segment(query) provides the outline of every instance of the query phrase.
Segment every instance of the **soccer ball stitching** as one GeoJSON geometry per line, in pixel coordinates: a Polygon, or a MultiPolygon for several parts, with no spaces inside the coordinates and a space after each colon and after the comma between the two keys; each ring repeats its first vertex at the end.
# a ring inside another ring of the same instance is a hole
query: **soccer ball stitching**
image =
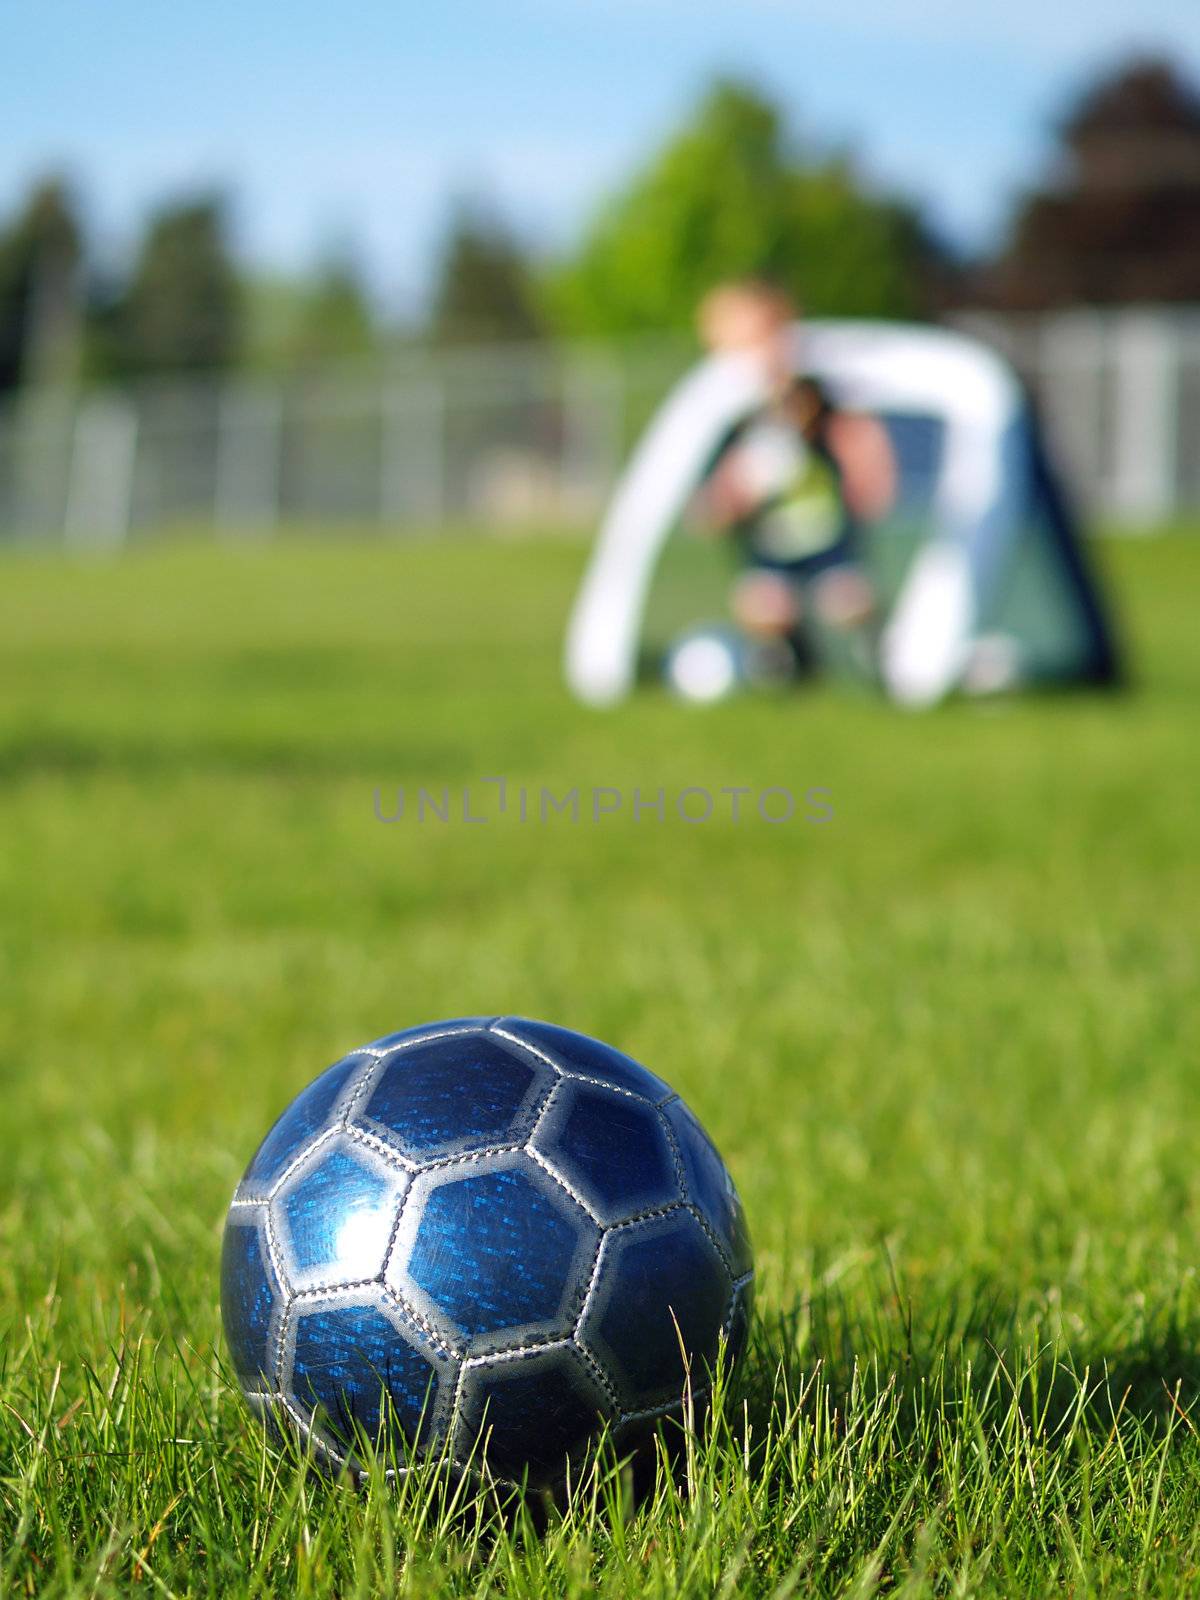
{"type": "Polygon", "coordinates": [[[586,1341],[589,1328],[607,1312],[597,1308],[605,1265],[621,1237],[656,1220],[686,1213],[715,1254],[730,1287],[720,1330],[729,1338],[754,1270],[735,1276],[733,1259],[693,1195],[678,1134],[664,1110],[680,1097],[669,1090],[656,1097],[585,1072],[521,1035],[519,1021],[505,1017],[387,1037],[350,1053],[362,1058],[330,1105],[323,1120],[268,1182],[243,1179],[231,1201],[230,1222],[254,1230],[275,1283],[264,1351],[274,1390],[249,1389],[247,1399],[269,1414],[284,1414],[322,1457],[343,1468],[349,1457],[327,1437],[316,1408],[304,1406],[296,1391],[296,1337],[306,1307],[372,1307],[398,1330],[410,1327],[435,1382],[430,1443],[452,1447],[464,1424],[465,1388],[476,1377],[558,1349],[577,1362],[607,1401],[615,1428],[678,1411],[678,1396],[638,1409],[603,1357],[586,1341]],[[407,1270],[429,1199],[456,1179],[435,1180],[442,1172],[519,1173],[527,1184],[531,1176],[527,1162],[596,1233],[588,1261],[579,1261],[580,1236],[557,1312],[548,1318],[546,1331],[483,1350],[474,1348],[474,1338],[503,1339],[503,1330],[452,1338],[415,1303],[408,1287],[425,1296],[407,1270]],[[407,1052],[438,1040],[490,1036],[515,1059],[533,1064],[537,1074],[508,1120],[523,1127],[522,1137],[495,1140],[475,1149],[444,1150],[423,1159],[398,1148],[399,1137],[376,1132],[365,1109],[382,1078],[407,1052]],[[378,1272],[360,1278],[297,1284],[307,1273],[295,1265],[279,1206],[305,1174],[320,1171],[316,1153],[340,1140],[344,1149],[361,1148],[373,1173],[376,1164],[400,1180],[378,1272]],[[567,1122],[545,1133],[569,1086],[578,1084],[643,1105],[663,1139],[674,1177],[675,1197],[609,1222],[561,1165],[567,1152],[553,1149],[567,1122]],[[408,1255],[397,1260],[403,1235],[408,1255]]]}

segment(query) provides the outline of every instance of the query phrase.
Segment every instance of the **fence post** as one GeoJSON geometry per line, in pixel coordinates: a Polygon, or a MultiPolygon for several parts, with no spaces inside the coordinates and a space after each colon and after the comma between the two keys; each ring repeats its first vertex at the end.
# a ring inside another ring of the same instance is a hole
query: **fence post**
{"type": "Polygon", "coordinates": [[[625,403],[625,375],[621,362],[612,350],[594,350],[575,360],[569,359],[563,371],[562,396],[564,424],[560,471],[559,500],[565,512],[579,511],[590,517],[604,501],[618,475],[621,461],[625,403]]]}
{"type": "Polygon", "coordinates": [[[65,541],[74,547],[95,552],[113,551],[124,543],[130,531],[139,424],[138,412],[131,401],[114,393],[83,398],[76,409],[69,461],[63,527],[65,541]]]}
{"type": "Polygon", "coordinates": [[[1042,323],[1037,352],[1040,393],[1048,431],[1067,471],[1070,482],[1090,510],[1103,509],[1111,502],[1111,467],[1106,410],[1107,345],[1105,323],[1101,314],[1087,309],[1050,314],[1042,323]]]}
{"type": "Polygon", "coordinates": [[[1113,344],[1114,372],[1113,509],[1142,528],[1169,515],[1177,500],[1177,428],[1179,393],[1179,362],[1175,328],[1169,313],[1160,309],[1122,312],[1115,322],[1113,344]]]}
{"type": "Polygon", "coordinates": [[[63,536],[66,516],[67,495],[79,402],[75,390],[60,385],[44,387],[31,386],[16,395],[11,412],[11,500],[13,525],[25,535],[40,538],[63,536]]]}
{"type": "Polygon", "coordinates": [[[281,388],[232,383],[221,392],[218,403],[218,429],[214,495],[214,522],[226,534],[239,529],[267,533],[279,523],[283,424],[283,398],[281,388]]]}
{"type": "Polygon", "coordinates": [[[446,437],[447,401],[445,377],[432,374],[389,384],[382,394],[379,504],[382,521],[398,524],[414,518],[438,526],[444,522],[446,513],[446,437]]]}

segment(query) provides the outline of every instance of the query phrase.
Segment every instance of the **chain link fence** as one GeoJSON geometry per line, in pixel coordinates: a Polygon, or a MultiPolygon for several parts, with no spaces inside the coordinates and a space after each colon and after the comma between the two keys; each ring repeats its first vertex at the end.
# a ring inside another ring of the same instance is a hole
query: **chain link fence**
{"type": "MultiPolygon", "coordinates": [[[[277,378],[153,381],[125,390],[26,393],[0,410],[0,539],[105,549],[172,527],[205,527],[232,538],[262,537],[283,524],[376,526],[397,532],[465,525],[507,529],[593,524],[635,437],[692,356],[683,342],[646,341],[612,348],[502,348],[417,357],[384,368],[335,370],[277,378]]],[[[1022,370],[1040,403],[1052,443],[1077,498],[1090,511],[1138,526],[1200,508],[1200,314],[1188,311],[1075,312],[1043,318],[960,317],[959,325],[1000,348],[1022,370]]]]}
{"type": "Polygon", "coordinates": [[[1132,527],[1150,527],[1172,517],[1200,512],[1200,308],[1146,308],[1116,311],[1080,310],[1041,316],[970,315],[955,319],[961,328],[1000,349],[1020,371],[1037,401],[1053,452],[1077,501],[1088,511],[1132,527]]]}
{"type": "Polygon", "coordinates": [[[211,527],[232,537],[258,537],[285,523],[434,528],[481,523],[495,528],[587,524],[596,518],[635,437],[691,357],[684,342],[655,341],[618,348],[495,348],[416,358],[384,368],[337,369],[278,378],[148,381],[127,390],[26,393],[0,410],[0,538],[107,548],[142,534],[185,525],[211,527]]]}

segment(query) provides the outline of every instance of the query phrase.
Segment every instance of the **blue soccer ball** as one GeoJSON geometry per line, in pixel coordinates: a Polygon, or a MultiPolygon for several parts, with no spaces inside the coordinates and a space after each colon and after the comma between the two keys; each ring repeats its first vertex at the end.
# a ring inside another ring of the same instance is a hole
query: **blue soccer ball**
{"type": "Polygon", "coordinates": [[[510,1481],[555,1484],[606,1422],[619,1445],[655,1419],[681,1415],[685,1394],[703,1400],[722,1345],[735,1358],[744,1340],[752,1296],[752,1256],[740,1202],[724,1163],[693,1114],[669,1086],[626,1055],[590,1037],[542,1022],[484,1018],[442,1022],[387,1036],[348,1055],[317,1078],[280,1117],[255,1154],[231,1202],[223,1244],[221,1302],[228,1346],[246,1398],[275,1427],[295,1430],[330,1467],[357,1469],[360,1439],[397,1447],[397,1458],[434,1453],[510,1481]]]}

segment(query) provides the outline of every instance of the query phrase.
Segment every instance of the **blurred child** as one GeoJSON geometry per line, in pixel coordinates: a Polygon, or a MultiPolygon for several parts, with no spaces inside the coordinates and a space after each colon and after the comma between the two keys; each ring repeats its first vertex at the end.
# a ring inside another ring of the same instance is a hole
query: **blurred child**
{"type": "Polygon", "coordinates": [[[816,379],[795,374],[792,353],[796,309],[788,297],[771,285],[752,280],[720,286],[703,300],[698,316],[702,338],[712,351],[740,351],[760,362],[767,381],[766,405],[731,434],[710,471],[700,496],[700,516],[711,529],[731,535],[739,545],[744,569],[733,590],[732,609],[739,626],[755,638],[789,640],[800,660],[832,641],[834,653],[861,674],[873,672],[876,596],[862,561],[863,529],[888,511],[895,496],[896,467],[886,430],[872,417],[840,410],[816,379]]]}

